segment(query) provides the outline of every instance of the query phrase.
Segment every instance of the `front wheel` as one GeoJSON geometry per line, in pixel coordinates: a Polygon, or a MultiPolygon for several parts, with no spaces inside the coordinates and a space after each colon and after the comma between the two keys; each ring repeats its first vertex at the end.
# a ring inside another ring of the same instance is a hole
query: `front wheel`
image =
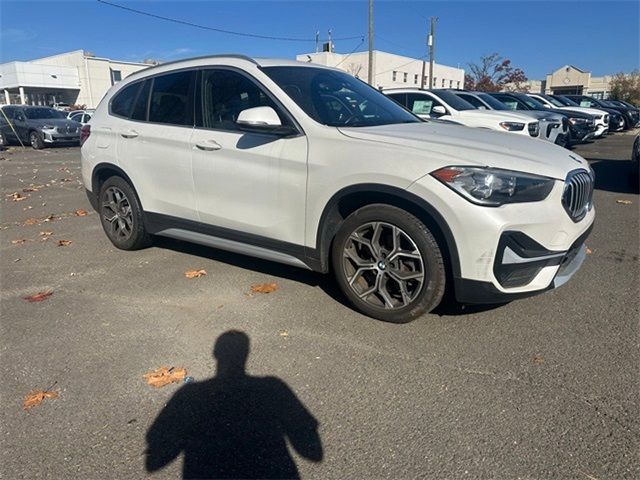
{"type": "Polygon", "coordinates": [[[106,180],[100,189],[99,198],[99,210],[101,222],[106,235],[117,248],[125,250],[135,250],[143,248],[151,244],[151,237],[145,230],[143,218],[143,212],[136,193],[125,179],[115,176],[106,180]]]}
{"type": "Polygon", "coordinates": [[[382,204],[376,204],[364,207],[351,214],[343,223],[334,241],[332,252],[332,263],[337,282],[346,296],[357,309],[368,316],[392,323],[407,323],[432,310],[440,303],[445,290],[445,270],[441,251],[431,231],[419,219],[399,208],[382,204]]]}
{"type": "Polygon", "coordinates": [[[36,131],[32,131],[29,136],[30,143],[32,147],[33,148],[37,150],[45,148],[44,147],[44,142],[41,135],[36,131]]]}

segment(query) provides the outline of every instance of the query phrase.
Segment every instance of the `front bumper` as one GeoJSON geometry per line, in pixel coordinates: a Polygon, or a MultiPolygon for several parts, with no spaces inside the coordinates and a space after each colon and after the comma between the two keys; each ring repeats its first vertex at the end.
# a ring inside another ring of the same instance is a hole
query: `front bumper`
{"type": "Polygon", "coordinates": [[[509,204],[494,208],[474,205],[430,176],[425,176],[410,186],[409,191],[423,198],[437,210],[446,222],[454,240],[457,255],[452,268],[456,299],[462,303],[501,303],[537,294],[560,285],[570,278],[581,265],[583,257],[578,255],[584,247],[584,243],[591,230],[595,217],[595,208],[590,208],[582,219],[574,221],[565,210],[562,201],[565,184],[558,179],[552,191],[544,201],[531,203],[509,204]]]}
{"type": "Polygon", "coordinates": [[[69,133],[64,132],[60,133],[56,131],[43,131],[42,134],[43,141],[48,144],[76,143],[80,143],[80,133],[73,132],[69,133]]]}

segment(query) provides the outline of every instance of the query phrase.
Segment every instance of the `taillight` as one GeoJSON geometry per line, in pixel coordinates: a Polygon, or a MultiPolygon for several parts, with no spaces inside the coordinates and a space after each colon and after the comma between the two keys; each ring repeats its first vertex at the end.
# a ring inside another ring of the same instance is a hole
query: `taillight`
{"type": "Polygon", "coordinates": [[[81,128],[80,135],[80,145],[83,145],[85,142],[89,137],[91,133],[91,127],[88,123],[81,128]]]}

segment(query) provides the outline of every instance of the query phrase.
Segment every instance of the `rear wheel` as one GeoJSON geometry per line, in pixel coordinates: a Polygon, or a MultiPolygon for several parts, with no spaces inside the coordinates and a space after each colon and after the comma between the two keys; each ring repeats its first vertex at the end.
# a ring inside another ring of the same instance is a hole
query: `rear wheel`
{"type": "Polygon", "coordinates": [[[436,307],[442,299],[445,285],[445,272],[441,251],[430,230],[414,216],[399,208],[381,204],[365,206],[351,214],[343,223],[335,239],[332,251],[332,263],[337,281],[344,293],[355,307],[364,314],[385,321],[396,323],[407,323],[436,307]]]}
{"type": "Polygon", "coordinates": [[[117,248],[125,250],[136,250],[149,246],[151,242],[151,237],[145,230],[143,218],[143,212],[136,193],[125,179],[115,176],[106,180],[100,189],[99,198],[99,210],[101,222],[106,235],[117,248]]]}

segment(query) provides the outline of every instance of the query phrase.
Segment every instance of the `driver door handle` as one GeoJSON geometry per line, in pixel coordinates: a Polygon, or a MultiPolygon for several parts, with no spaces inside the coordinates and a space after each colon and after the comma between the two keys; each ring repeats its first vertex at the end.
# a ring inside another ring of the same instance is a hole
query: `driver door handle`
{"type": "Polygon", "coordinates": [[[128,131],[121,132],[121,136],[125,138],[135,138],[139,135],[138,134],[135,130],[126,130],[128,131]]]}
{"type": "Polygon", "coordinates": [[[195,147],[201,150],[208,151],[212,151],[219,150],[222,148],[220,144],[213,140],[208,140],[204,141],[196,142],[195,147]]]}

